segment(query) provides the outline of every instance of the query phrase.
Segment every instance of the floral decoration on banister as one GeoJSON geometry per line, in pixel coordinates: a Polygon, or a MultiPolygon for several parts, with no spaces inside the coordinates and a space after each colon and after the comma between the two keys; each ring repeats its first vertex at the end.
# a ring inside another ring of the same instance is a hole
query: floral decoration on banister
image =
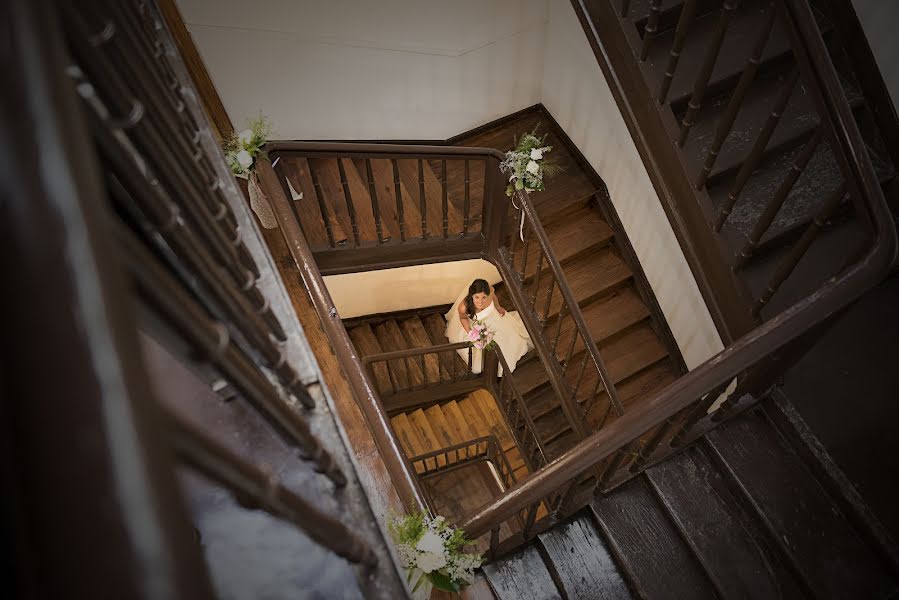
{"type": "Polygon", "coordinates": [[[474,580],[474,572],[482,563],[482,555],[464,552],[462,548],[472,543],[465,535],[463,530],[451,527],[443,516],[430,517],[425,511],[391,519],[387,526],[396,547],[402,566],[407,570],[407,581],[412,587],[414,598],[428,599],[433,587],[448,592],[458,592],[474,580]]]}
{"type": "Polygon", "coordinates": [[[514,149],[506,152],[506,158],[500,164],[500,170],[509,176],[509,183],[506,189],[506,195],[512,197],[516,191],[523,191],[531,192],[545,190],[545,179],[556,174],[560,170],[552,161],[545,158],[545,154],[552,150],[552,146],[546,145],[547,134],[538,137],[536,127],[532,132],[524,134],[516,141],[514,149]]]}
{"type": "Polygon", "coordinates": [[[272,229],[277,227],[277,222],[268,200],[259,183],[258,177],[255,171],[257,160],[261,158],[267,158],[263,148],[273,130],[271,123],[266,117],[261,114],[256,118],[247,122],[247,128],[238,133],[233,133],[223,140],[222,146],[226,160],[233,174],[237,177],[247,179],[251,207],[256,214],[264,228],[272,229]]]}

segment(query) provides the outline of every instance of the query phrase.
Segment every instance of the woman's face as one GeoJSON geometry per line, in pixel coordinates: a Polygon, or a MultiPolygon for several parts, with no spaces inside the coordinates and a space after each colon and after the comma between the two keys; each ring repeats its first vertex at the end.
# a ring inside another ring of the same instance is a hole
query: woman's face
{"type": "Polygon", "coordinates": [[[473,295],[472,298],[475,308],[480,311],[487,307],[489,303],[489,295],[482,292],[478,292],[473,295]]]}

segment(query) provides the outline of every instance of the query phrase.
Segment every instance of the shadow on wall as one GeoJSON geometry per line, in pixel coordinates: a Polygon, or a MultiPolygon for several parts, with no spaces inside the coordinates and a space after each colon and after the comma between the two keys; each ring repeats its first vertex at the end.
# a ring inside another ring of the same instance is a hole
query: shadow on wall
{"type": "Polygon", "coordinates": [[[450,304],[454,302],[461,291],[477,278],[483,278],[493,285],[502,279],[494,265],[484,260],[476,259],[329,276],[324,279],[341,319],[371,314],[450,304]]]}

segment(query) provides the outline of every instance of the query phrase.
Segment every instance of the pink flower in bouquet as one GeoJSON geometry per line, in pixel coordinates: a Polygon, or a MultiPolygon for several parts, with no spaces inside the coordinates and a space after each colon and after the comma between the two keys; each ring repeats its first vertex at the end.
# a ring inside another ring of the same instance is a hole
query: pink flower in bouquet
{"type": "Polygon", "coordinates": [[[480,335],[478,330],[473,327],[472,327],[469,331],[467,335],[468,340],[472,342],[476,342],[479,339],[480,335]]]}

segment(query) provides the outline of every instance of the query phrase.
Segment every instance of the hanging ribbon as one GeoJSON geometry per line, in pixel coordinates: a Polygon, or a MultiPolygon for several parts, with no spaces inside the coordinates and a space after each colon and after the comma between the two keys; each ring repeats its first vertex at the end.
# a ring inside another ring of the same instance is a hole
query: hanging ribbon
{"type": "Polygon", "coordinates": [[[259,184],[258,175],[253,171],[251,171],[248,180],[248,189],[250,201],[250,206],[258,218],[263,228],[268,229],[273,229],[278,227],[277,221],[266,195],[259,184]]]}
{"type": "Polygon", "coordinates": [[[523,230],[525,218],[525,213],[523,209],[523,202],[521,206],[515,203],[515,199],[518,193],[517,189],[513,194],[511,198],[511,202],[514,208],[519,211],[520,216],[519,231],[520,239],[524,243],[523,230]]]}

